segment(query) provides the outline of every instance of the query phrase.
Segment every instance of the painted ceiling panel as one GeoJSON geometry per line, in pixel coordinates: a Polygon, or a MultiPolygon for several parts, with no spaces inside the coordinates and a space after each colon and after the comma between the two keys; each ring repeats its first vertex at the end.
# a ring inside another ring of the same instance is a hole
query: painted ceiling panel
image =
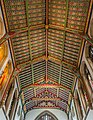
{"type": "Polygon", "coordinates": [[[35,88],[30,88],[32,89],[28,89],[28,90],[23,92],[24,96],[24,98],[25,102],[30,101],[34,96],[35,98],[34,89],[35,88]]]}
{"type": "Polygon", "coordinates": [[[28,17],[29,25],[35,25],[44,24],[45,22],[45,0],[29,0],[27,1],[27,5],[28,17]]]}
{"type": "Polygon", "coordinates": [[[37,89],[36,90],[36,94],[37,96],[42,93],[47,89],[43,88],[39,88],[37,89]]]}
{"type": "Polygon", "coordinates": [[[63,59],[68,62],[76,66],[77,66],[79,56],[80,52],[80,50],[82,43],[83,40],[78,36],[74,34],[68,33],[66,31],[66,36],[64,44],[64,48],[63,59]]]}
{"type": "Polygon", "coordinates": [[[65,26],[66,12],[66,1],[64,0],[49,0],[49,24],[61,25],[63,28],[65,26]]]}
{"type": "Polygon", "coordinates": [[[67,27],[72,29],[81,30],[79,31],[84,31],[85,27],[86,19],[88,10],[89,2],[91,0],[80,0],[82,1],[75,0],[77,1],[73,0],[69,0],[68,5],[68,16],[67,27]]]}
{"type": "Polygon", "coordinates": [[[46,69],[45,68],[46,64],[45,61],[43,61],[33,64],[33,68],[34,78],[34,83],[38,82],[39,81],[43,78],[44,81],[45,79],[45,75],[46,69]]]}
{"type": "Polygon", "coordinates": [[[4,5],[6,18],[8,25],[5,26],[8,27],[7,34],[11,35],[13,33],[12,37],[10,40],[14,55],[14,60],[16,67],[23,67],[18,75],[19,82],[23,98],[23,103],[25,108],[24,111],[25,113],[30,110],[36,108],[55,108],[63,110],[67,113],[69,109],[70,99],[71,101],[70,95],[73,91],[74,86],[76,79],[73,70],[79,67],[81,56],[82,55],[81,51],[83,48],[83,39],[81,38],[82,34],[86,33],[87,24],[88,20],[88,12],[90,4],[90,0],[35,0],[4,0],[4,5]],[[80,34],[81,36],[77,35],[80,34]]]}
{"type": "Polygon", "coordinates": [[[20,1],[13,0],[15,1],[7,0],[6,0],[5,4],[6,8],[8,21],[9,25],[9,30],[14,30],[26,27],[27,25],[26,15],[26,11],[25,6],[26,6],[24,0],[18,0],[20,1]]]}
{"type": "Polygon", "coordinates": [[[19,81],[21,88],[23,88],[28,85],[33,83],[32,76],[32,69],[30,64],[29,64],[22,70],[21,71],[19,74],[19,81]]]}
{"type": "Polygon", "coordinates": [[[51,61],[48,61],[48,78],[52,79],[54,82],[59,83],[59,79],[60,71],[60,65],[55,63],[51,61]]]}
{"type": "Polygon", "coordinates": [[[60,108],[63,109],[65,112],[67,109],[67,104],[62,101],[58,101],[58,106],[62,107],[60,108]]]}
{"type": "Polygon", "coordinates": [[[65,86],[66,86],[71,89],[73,86],[75,79],[75,77],[71,70],[68,68],[67,67],[67,66],[63,64],[62,67],[61,72],[60,83],[65,86]]]}
{"type": "Polygon", "coordinates": [[[62,51],[63,47],[64,35],[64,31],[61,31],[54,29],[49,28],[48,33],[48,53],[49,55],[59,59],[62,59],[62,51]]]}
{"type": "Polygon", "coordinates": [[[60,99],[61,97],[63,101],[67,102],[68,101],[69,93],[68,91],[67,93],[67,91],[60,88],[59,91],[58,97],[59,95],[60,99]]]}
{"type": "Polygon", "coordinates": [[[30,60],[30,52],[29,48],[28,37],[27,32],[23,32],[23,33],[18,34],[12,39],[13,51],[14,49],[15,60],[16,64],[19,64],[24,62],[28,60],[30,60]],[[21,50],[20,51],[20,49],[21,49],[21,50]]]}
{"type": "Polygon", "coordinates": [[[45,30],[43,27],[42,29],[38,29],[31,31],[30,32],[30,39],[31,49],[32,55],[32,59],[45,55],[45,30]]]}

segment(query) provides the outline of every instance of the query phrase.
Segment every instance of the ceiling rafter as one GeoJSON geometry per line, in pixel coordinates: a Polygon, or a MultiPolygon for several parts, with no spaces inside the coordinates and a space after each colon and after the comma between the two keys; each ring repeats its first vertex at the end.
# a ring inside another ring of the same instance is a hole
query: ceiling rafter
{"type": "Polygon", "coordinates": [[[22,91],[24,91],[30,88],[36,87],[37,88],[62,88],[70,92],[71,90],[67,87],[63,86],[59,84],[32,84],[27,86],[23,88],[22,87],[22,91]]]}
{"type": "MultiPolygon", "coordinates": [[[[80,75],[78,69],[80,62],[80,57],[82,53],[83,45],[84,41],[87,40],[91,43],[93,44],[93,41],[88,37],[84,31],[85,30],[86,32],[89,16],[85,10],[89,7],[89,12],[91,8],[91,5],[90,8],[87,1],[86,6],[82,7],[81,6],[86,3],[86,1],[79,3],[76,0],[74,5],[72,0],[71,1],[67,0],[66,1],[62,0],[58,1],[54,0],[32,0],[34,1],[28,0],[19,0],[16,2],[8,0],[3,1],[3,8],[5,5],[5,16],[5,22],[9,28],[9,30],[7,33],[0,42],[1,45],[5,40],[11,39],[10,40],[10,42],[13,43],[12,45],[14,52],[15,62],[17,65],[16,67],[20,68],[21,70],[19,74],[19,78],[21,89],[21,91],[19,97],[24,91],[24,94],[29,94],[27,98],[23,100],[25,104],[26,101],[27,103],[27,99],[30,100],[30,104],[24,106],[25,111],[27,111],[31,108],[41,108],[45,106],[42,106],[43,103],[39,106],[40,101],[43,102],[47,99],[48,100],[45,101],[53,103],[49,105],[56,104],[52,108],[54,107],[60,109],[67,109],[64,111],[68,111],[71,97],[67,96],[72,96],[74,83],[77,77],[80,78],[80,75]],[[44,97],[46,96],[40,95],[45,98],[38,98],[37,93],[37,88],[40,89],[40,88],[45,89],[51,93],[51,89],[55,88],[54,91],[54,95],[55,93],[55,89],[57,89],[56,94],[55,100],[52,98],[48,98],[44,97]],[[76,8],[80,6],[82,10],[83,12],[80,11],[76,8]],[[86,26],[82,24],[85,23],[85,18],[88,17],[87,21],[86,22],[86,26]],[[68,106],[64,105],[64,100],[68,105],[68,106]],[[75,14],[75,12],[77,12],[80,14],[75,14]],[[84,19],[81,17],[84,15],[84,19]],[[24,51],[20,51],[21,48],[24,51]],[[65,91],[63,91],[59,90],[61,89],[65,91]],[[61,97],[63,96],[63,98],[58,98],[61,97]],[[85,26],[86,28],[84,29],[83,29],[85,26]],[[34,95],[34,97],[30,97],[34,95]],[[66,95],[65,99],[64,95],[66,95]],[[15,11],[16,8],[16,13],[15,11]],[[28,46],[29,43],[29,48],[28,46]],[[48,89],[51,88],[50,90],[48,89]],[[82,16],[81,15],[82,12],[82,16]]],[[[90,5],[91,3],[92,0],[90,0],[90,5]]]]}
{"type": "MultiPolygon", "coordinates": [[[[28,8],[28,0],[25,1],[26,7],[26,12],[27,20],[28,32],[29,45],[30,53],[30,59],[32,62],[32,54],[31,43],[30,38],[31,40],[30,33],[29,27],[30,27],[29,21],[28,8]]],[[[34,77],[33,68],[33,64],[31,64],[32,72],[32,79],[34,85],[34,77]]]]}
{"type": "MultiPolygon", "coordinates": [[[[45,24],[46,34],[46,57],[47,59],[48,57],[48,23],[49,25],[48,20],[48,9],[49,3],[48,5],[48,0],[46,0],[46,24],[45,22],[46,26],[45,24]]],[[[47,69],[48,63],[46,58],[46,83],[47,83],[47,79],[48,81],[47,77],[48,71],[47,73],[48,70],[47,69]]]]}
{"type": "MultiPolygon", "coordinates": [[[[64,28],[66,28],[67,21],[68,9],[68,0],[66,0],[66,15],[65,19],[64,28]]],[[[64,35],[62,49],[63,47],[62,52],[62,56],[61,60],[63,60],[64,47],[65,40],[66,36],[66,31],[64,31],[64,35]]],[[[59,81],[59,85],[61,80],[61,75],[62,65],[61,63],[60,68],[59,81]]]]}

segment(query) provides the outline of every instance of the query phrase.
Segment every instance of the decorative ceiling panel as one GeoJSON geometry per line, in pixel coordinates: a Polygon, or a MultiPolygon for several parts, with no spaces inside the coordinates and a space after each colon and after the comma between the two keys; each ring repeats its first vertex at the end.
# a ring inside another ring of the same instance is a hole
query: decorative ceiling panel
{"type": "Polygon", "coordinates": [[[52,80],[57,83],[59,83],[59,79],[60,71],[60,65],[53,62],[49,60],[48,63],[48,78],[52,80]]]}
{"type": "Polygon", "coordinates": [[[66,20],[65,22],[66,18],[66,0],[49,0],[49,24],[59,25],[63,27],[65,26],[66,20]]]}
{"type": "Polygon", "coordinates": [[[12,41],[12,45],[14,52],[15,60],[16,64],[19,64],[30,60],[30,54],[29,45],[27,32],[22,32],[22,33],[15,35],[15,37],[10,41],[12,41]]]}
{"type": "Polygon", "coordinates": [[[63,111],[67,111],[67,104],[66,103],[62,101],[58,101],[58,104],[56,105],[60,106],[63,111]]]}
{"type": "Polygon", "coordinates": [[[34,79],[34,83],[35,83],[41,80],[42,78],[45,82],[46,69],[45,70],[46,62],[44,61],[40,61],[42,62],[34,63],[33,66],[34,79]]]}
{"type": "Polygon", "coordinates": [[[60,88],[59,91],[58,95],[63,101],[68,102],[69,95],[69,91],[68,93],[67,91],[60,88]]]}
{"type": "Polygon", "coordinates": [[[64,31],[62,31],[54,29],[49,28],[48,33],[48,55],[52,56],[53,57],[60,59],[62,59],[62,53],[64,38],[64,31]]]}
{"type": "Polygon", "coordinates": [[[71,89],[72,87],[73,89],[74,80],[75,82],[75,77],[73,73],[67,66],[63,64],[61,69],[61,73],[60,82],[62,85],[66,86],[71,89]]]}
{"type": "Polygon", "coordinates": [[[19,72],[19,77],[20,87],[23,88],[28,85],[33,83],[32,76],[32,72],[31,65],[29,64],[27,65],[26,66],[23,70],[21,70],[20,74],[19,72]]]}
{"type": "Polygon", "coordinates": [[[28,15],[29,25],[35,25],[44,24],[45,22],[45,0],[28,0],[27,5],[28,15]]]}
{"type": "Polygon", "coordinates": [[[28,102],[34,97],[35,97],[34,90],[34,88],[31,88],[31,89],[26,90],[28,91],[23,91],[24,97],[25,102],[29,101],[28,102]]]}
{"type": "Polygon", "coordinates": [[[9,26],[9,30],[14,30],[26,27],[27,26],[26,13],[26,6],[24,0],[16,0],[12,1],[10,0],[6,0],[5,4],[7,15],[9,26]]]}
{"type": "Polygon", "coordinates": [[[30,110],[35,106],[36,106],[36,105],[35,101],[32,100],[26,104],[26,109],[27,111],[30,110]]]}
{"type": "Polygon", "coordinates": [[[88,10],[89,2],[91,0],[80,0],[82,1],[74,0],[69,0],[68,5],[68,14],[67,27],[73,29],[77,30],[84,31],[86,23],[86,22],[87,18],[86,20],[88,10]]]}
{"type": "Polygon", "coordinates": [[[45,55],[45,30],[43,27],[42,29],[38,29],[32,30],[30,32],[30,39],[31,49],[32,55],[32,59],[37,58],[41,56],[45,55]]]}
{"type": "Polygon", "coordinates": [[[56,97],[57,95],[57,89],[55,88],[48,88],[48,90],[47,88],[48,92],[54,94],[56,97]]]}
{"type": "Polygon", "coordinates": [[[78,36],[77,35],[66,32],[66,35],[64,36],[66,36],[64,44],[64,51],[63,56],[63,60],[69,62],[69,63],[74,65],[77,66],[79,56],[82,43],[83,40],[81,40],[83,39],[78,36]]]}
{"type": "Polygon", "coordinates": [[[39,96],[39,94],[43,93],[46,89],[47,88],[40,88],[36,89],[36,95],[39,96]]]}
{"type": "Polygon", "coordinates": [[[5,8],[5,12],[4,14],[7,31],[7,34],[10,38],[11,45],[13,50],[15,66],[16,67],[22,68],[18,76],[21,90],[23,97],[23,107],[25,113],[32,109],[37,108],[55,108],[63,110],[67,113],[69,109],[70,99],[70,93],[73,93],[73,90],[75,82],[76,81],[73,69],[76,70],[77,67],[79,67],[83,46],[83,40],[81,36],[86,33],[87,26],[89,15],[88,17],[88,12],[90,8],[90,0],[34,0],[4,0],[4,4],[2,8],[5,8]]]}

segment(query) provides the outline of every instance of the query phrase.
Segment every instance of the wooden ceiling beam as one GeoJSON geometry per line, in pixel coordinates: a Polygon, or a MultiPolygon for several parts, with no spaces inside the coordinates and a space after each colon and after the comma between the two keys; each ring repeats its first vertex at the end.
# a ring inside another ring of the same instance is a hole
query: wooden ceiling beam
{"type": "Polygon", "coordinates": [[[89,44],[93,45],[93,41],[87,34],[82,32],[82,31],[69,28],[65,27],[67,28],[65,28],[61,26],[49,24],[49,28],[52,28],[60,30],[65,31],[78,36],[81,38],[83,39],[81,40],[86,40],[89,44]]]}
{"type": "Polygon", "coordinates": [[[24,69],[27,64],[33,64],[39,62],[43,60],[46,60],[46,56],[45,55],[40,57],[39,57],[32,60],[27,61],[17,65],[17,67],[19,67],[23,69],[23,67],[24,69]]]}
{"type": "MultiPolygon", "coordinates": [[[[46,0],[46,24],[45,22],[46,26],[45,24],[46,34],[46,58],[48,57],[48,23],[49,25],[48,20],[48,13],[49,7],[48,9],[49,5],[48,0],[46,0]]],[[[48,70],[48,63],[46,59],[46,83],[47,83],[47,79],[48,80],[47,78],[48,72],[47,68],[48,70]]]]}
{"type": "MultiPolygon", "coordinates": [[[[17,35],[23,32],[24,32],[28,31],[28,27],[25,27],[21,29],[16,29],[16,31],[11,31],[6,33],[0,40],[0,45],[4,43],[3,42],[7,41],[8,40],[10,39],[8,38],[13,38],[17,35]]],[[[42,29],[40,28],[45,28],[45,24],[40,24],[42,25],[30,26],[29,25],[29,30],[35,30],[39,28],[42,29]]]]}
{"type": "MultiPolygon", "coordinates": [[[[40,101],[42,100],[43,101],[50,101],[51,100],[56,101],[57,100],[58,101],[62,99],[60,98],[50,98],[44,97],[46,98],[33,98],[29,99],[32,100],[37,101],[35,100],[40,101]]],[[[27,101],[26,102],[27,104],[27,101]]]]}
{"type": "Polygon", "coordinates": [[[35,88],[61,88],[69,92],[71,92],[71,89],[66,86],[58,84],[31,84],[27,86],[26,85],[23,89],[22,87],[22,91],[26,91],[28,89],[37,87],[35,88]]]}

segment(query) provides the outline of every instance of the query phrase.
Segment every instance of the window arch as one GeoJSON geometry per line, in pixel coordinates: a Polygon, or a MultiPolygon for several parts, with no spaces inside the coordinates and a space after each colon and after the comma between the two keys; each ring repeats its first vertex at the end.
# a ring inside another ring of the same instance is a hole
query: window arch
{"type": "Polygon", "coordinates": [[[12,68],[12,63],[10,59],[8,62],[9,63],[7,63],[5,68],[1,76],[0,77],[0,89],[3,89],[4,86],[8,81],[11,74],[12,68]]]}
{"type": "Polygon", "coordinates": [[[5,61],[8,56],[8,46],[6,41],[5,43],[1,44],[0,47],[0,69],[1,69],[5,61]]]}
{"type": "Polygon", "coordinates": [[[58,120],[56,116],[52,113],[48,111],[45,111],[43,112],[37,116],[35,120],[58,120]]]}

